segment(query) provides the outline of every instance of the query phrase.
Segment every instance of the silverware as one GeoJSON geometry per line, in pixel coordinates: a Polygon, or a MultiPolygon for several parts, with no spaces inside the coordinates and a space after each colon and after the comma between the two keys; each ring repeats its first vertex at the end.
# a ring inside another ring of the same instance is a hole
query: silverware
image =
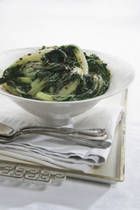
{"type": "Polygon", "coordinates": [[[59,139],[69,140],[78,144],[93,147],[108,147],[110,146],[110,142],[105,141],[107,138],[107,133],[105,129],[79,129],[75,128],[59,127],[25,127],[18,130],[16,130],[6,124],[0,123],[0,143],[9,143],[15,141],[18,136],[30,134],[40,134],[55,137],[59,139]]]}

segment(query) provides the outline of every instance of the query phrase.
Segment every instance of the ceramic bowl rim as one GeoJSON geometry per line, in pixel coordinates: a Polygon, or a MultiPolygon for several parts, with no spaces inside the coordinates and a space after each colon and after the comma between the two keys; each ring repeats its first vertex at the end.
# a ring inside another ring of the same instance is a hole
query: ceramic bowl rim
{"type": "MultiPolygon", "coordinates": [[[[51,104],[68,104],[83,103],[95,101],[107,98],[117,94],[128,87],[129,84],[133,81],[134,77],[134,72],[133,68],[129,63],[131,70],[131,77],[124,85],[119,88],[115,90],[110,93],[107,92],[102,95],[95,97],[87,99],[82,100],[68,101],[45,101],[33,99],[26,98],[14,95],[7,92],[1,88],[1,84],[0,87],[0,94],[5,95],[9,97],[23,101],[34,102],[34,103],[51,104]]],[[[123,64],[128,64],[127,62],[123,60],[119,57],[118,56],[114,56],[110,54],[99,51],[94,50],[84,49],[84,51],[97,53],[108,56],[111,56],[111,58],[116,58],[120,60],[118,61],[125,63],[123,64]]],[[[37,49],[40,47],[29,47],[25,48],[21,48],[11,49],[4,51],[0,53],[1,55],[5,53],[12,52],[10,51],[26,50],[37,49]]]]}

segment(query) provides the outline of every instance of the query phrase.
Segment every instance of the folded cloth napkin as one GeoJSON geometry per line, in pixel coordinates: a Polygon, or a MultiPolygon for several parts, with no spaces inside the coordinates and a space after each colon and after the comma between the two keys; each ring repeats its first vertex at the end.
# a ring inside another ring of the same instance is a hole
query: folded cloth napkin
{"type": "MultiPolygon", "coordinates": [[[[26,136],[28,135],[20,137],[19,136],[19,140],[13,143],[8,144],[4,145],[0,144],[0,154],[20,160],[23,160],[32,162],[47,166],[58,168],[69,169],[80,170],[87,173],[91,171],[94,166],[98,166],[104,164],[107,160],[107,158],[111,149],[111,146],[105,149],[100,148],[94,148],[83,146],[77,145],[69,141],[58,140],[51,137],[40,135],[34,135],[26,136]]],[[[107,141],[112,143],[116,127],[120,121],[122,117],[123,112],[123,108],[121,106],[107,105],[99,105],[95,107],[87,114],[82,117],[79,121],[75,122],[74,126],[78,126],[81,128],[105,128],[108,133],[108,137],[107,141]]],[[[44,121],[19,109],[15,113],[12,109],[0,115],[0,121],[9,125],[17,129],[28,126],[45,126],[44,121]]]]}
{"type": "Polygon", "coordinates": [[[13,207],[5,209],[6,210],[77,210],[69,207],[68,207],[60,205],[45,203],[34,203],[20,207],[13,207]]]}

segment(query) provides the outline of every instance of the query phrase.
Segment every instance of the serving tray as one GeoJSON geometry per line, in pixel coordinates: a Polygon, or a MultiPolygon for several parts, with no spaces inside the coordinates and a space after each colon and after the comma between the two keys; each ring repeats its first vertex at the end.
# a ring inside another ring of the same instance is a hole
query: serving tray
{"type": "MultiPolygon", "coordinates": [[[[125,158],[125,150],[124,146],[125,134],[125,118],[126,114],[125,114],[120,121],[116,129],[115,136],[114,136],[112,148],[107,161],[103,166],[93,168],[90,173],[84,173],[80,171],[71,170],[57,169],[50,167],[43,166],[29,162],[27,162],[8,157],[0,154],[0,179],[1,183],[11,179],[14,184],[13,180],[21,184],[26,183],[31,183],[35,185],[39,183],[46,187],[46,184],[60,184],[67,178],[71,178],[99,182],[112,184],[110,183],[120,182],[124,180],[125,158]]],[[[127,90],[115,96],[106,99],[106,103],[114,103],[123,106],[126,113],[127,91],[127,90]]],[[[80,123],[77,125],[80,126],[80,123]]]]}

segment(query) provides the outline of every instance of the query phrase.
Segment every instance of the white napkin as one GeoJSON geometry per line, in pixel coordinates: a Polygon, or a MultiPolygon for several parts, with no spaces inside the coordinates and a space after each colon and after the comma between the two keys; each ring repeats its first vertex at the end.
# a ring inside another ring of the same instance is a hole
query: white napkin
{"type": "MultiPolygon", "coordinates": [[[[40,135],[36,136],[32,135],[34,136],[29,136],[19,137],[19,141],[6,145],[0,144],[0,154],[2,154],[17,159],[34,162],[43,165],[47,166],[51,166],[57,168],[80,170],[84,172],[90,172],[92,168],[96,165],[101,165],[105,163],[109,154],[111,147],[104,149],[94,148],[82,146],[77,145],[70,142],[63,141],[52,141],[51,137],[42,136],[40,135]],[[36,147],[40,149],[40,153],[35,151],[36,147]]],[[[108,105],[99,105],[95,107],[86,115],[80,121],[75,123],[77,127],[78,126],[85,128],[105,128],[109,135],[109,139],[106,141],[110,141],[112,143],[116,127],[121,119],[123,111],[123,108],[120,106],[108,105]]],[[[0,121],[9,125],[15,128],[15,129],[23,127],[30,125],[34,126],[35,125],[44,125],[43,121],[29,114],[24,114],[20,111],[14,114],[12,113],[3,113],[3,116],[0,112],[1,117],[0,121]]]]}
{"type": "Polygon", "coordinates": [[[22,207],[17,207],[9,208],[6,210],[75,210],[77,209],[70,208],[65,206],[52,204],[46,203],[31,203],[33,204],[26,205],[22,207]]]}

